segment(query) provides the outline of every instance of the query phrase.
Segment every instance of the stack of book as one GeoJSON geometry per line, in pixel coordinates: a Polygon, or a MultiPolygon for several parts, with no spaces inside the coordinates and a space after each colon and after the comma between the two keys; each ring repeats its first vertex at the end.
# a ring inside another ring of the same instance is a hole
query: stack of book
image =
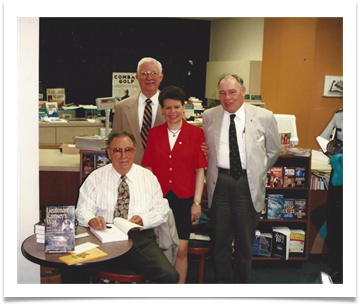
{"type": "Polygon", "coordinates": [[[39,243],[45,243],[45,223],[44,221],[40,221],[34,225],[34,231],[36,235],[36,242],[39,243]]]}
{"type": "Polygon", "coordinates": [[[75,138],[76,148],[79,149],[89,150],[98,151],[105,151],[107,146],[107,138],[104,138],[98,135],[95,135],[91,136],[76,136],[75,138]]]}

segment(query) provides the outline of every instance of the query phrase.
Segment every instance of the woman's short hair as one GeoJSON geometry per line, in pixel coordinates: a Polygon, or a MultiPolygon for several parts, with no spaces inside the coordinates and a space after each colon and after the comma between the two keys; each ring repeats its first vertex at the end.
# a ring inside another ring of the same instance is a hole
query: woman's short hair
{"type": "Polygon", "coordinates": [[[172,99],[181,101],[182,105],[186,104],[185,103],[186,97],[185,92],[179,87],[173,86],[169,86],[161,90],[161,91],[159,95],[159,102],[162,108],[163,108],[165,99],[172,99]]]}

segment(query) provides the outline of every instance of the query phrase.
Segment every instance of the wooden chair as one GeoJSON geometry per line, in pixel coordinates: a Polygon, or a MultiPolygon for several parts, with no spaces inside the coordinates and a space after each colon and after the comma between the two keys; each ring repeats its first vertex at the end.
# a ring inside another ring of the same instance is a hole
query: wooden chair
{"type": "Polygon", "coordinates": [[[143,284],[152,282],[151,280],[146,278],[145,276],[138,273],[126,265],[120,265],[122,266],[104,268],[106,269],[100,271],[94,276],[92,278],[92,282],[95,284],[112,283],[110,282],[119,283],[143,283],[143,284]]]}

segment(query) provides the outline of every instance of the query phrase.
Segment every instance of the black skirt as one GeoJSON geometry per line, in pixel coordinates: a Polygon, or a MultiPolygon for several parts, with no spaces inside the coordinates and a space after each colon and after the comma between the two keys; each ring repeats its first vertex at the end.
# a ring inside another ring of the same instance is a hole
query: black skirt
{"type": "Polygon", "coordinates": [[[165,198],[168,200],[170,208],[172,209],[174,216],[179,239],[185,240],[189,240],[191,230],[192,226],[191,215],[191,209],[193,202],[193,197],[187,198],[180,198],[171,190],[166,194],[165,198]]]}

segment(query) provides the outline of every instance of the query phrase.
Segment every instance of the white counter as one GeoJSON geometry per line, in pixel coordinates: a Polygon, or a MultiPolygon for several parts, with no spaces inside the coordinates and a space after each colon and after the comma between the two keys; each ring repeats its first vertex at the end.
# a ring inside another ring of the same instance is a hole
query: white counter
{"type": "Polygon", "coordinates": [[[39,149],[39,171],[63,171],[76,172],[80,172],[80,154],[66,154],[62,153],[59,149],[39,149]]]}

